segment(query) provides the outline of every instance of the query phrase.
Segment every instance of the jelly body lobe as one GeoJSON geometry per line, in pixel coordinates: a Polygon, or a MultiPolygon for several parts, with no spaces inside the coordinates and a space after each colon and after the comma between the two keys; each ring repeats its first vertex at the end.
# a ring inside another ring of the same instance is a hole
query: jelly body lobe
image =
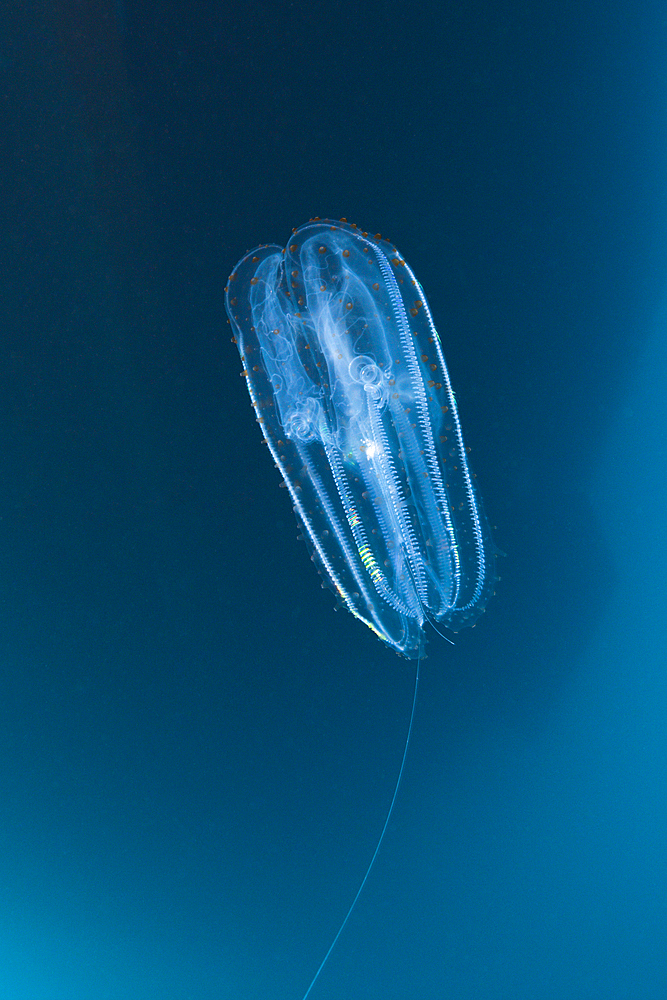
{"type": "Polygon", "coordinates": [[[313,220],[296,231],[285,249],[269,244],[245,256],[229,278],[226,306],[244,364],[249,392],[265,438],[292,497],[296,513],[322,573],[349,610],[397,652],[413,657],[422,649],[424,620],[440,621],[455,631],[476,622],[492,593],[494,578],[493,544],[470,473],[457,410],[440,341],[422,289],[408,265],[392,245],[343,222],[313,220]]]}

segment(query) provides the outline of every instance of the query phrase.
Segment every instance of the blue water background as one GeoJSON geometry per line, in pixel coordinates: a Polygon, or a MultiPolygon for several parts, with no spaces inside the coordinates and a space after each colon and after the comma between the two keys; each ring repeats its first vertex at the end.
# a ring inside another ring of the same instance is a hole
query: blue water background
{"type": "Polygon", "coordinates": [[[373,875],[311,998],[662,1000],[667,993],[667,806],[666,509],[667,241],[665,18],[660,4],[516,3],[332,6],[320,3],[230,5],[132,2],[49,6],[10,4],[0,45],[1,420],[0,581],[0,996],[1,1000],[301,999],[360,882],[390,802],[409,715],[414,668],[385,649],[322,590],[256,426],[224,315],[223,284],[236,261],[260,240],[282,242],[311,215],[346,217],[395,241],[422,281],[439,327],[487,513],[502,552],[498,590],[481,622],[448,646],[434,635],[424,662],[413,740],[395,813],[373,875]]]}

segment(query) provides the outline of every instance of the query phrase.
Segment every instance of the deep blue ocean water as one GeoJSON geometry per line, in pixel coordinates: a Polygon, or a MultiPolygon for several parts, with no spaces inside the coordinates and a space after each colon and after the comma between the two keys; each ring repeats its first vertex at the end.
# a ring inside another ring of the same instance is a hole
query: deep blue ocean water
{"type": "Polygon", "coordinates": [[[502,556],[497,591],[480,623],[448,644],[433,634],[424,660],[412,742],[394,814],[372,876],[310,999],[406,1000],[662,1000],[667,994],[667,779],[666,538],[667,220],[667,21],[659,4],[541,3],[379,5],[122,3],[37,5],[29,0],[5,11],[0,46],[1,417],[0,590],[0,1000],[301,1000],[360,883],[391,802],[409,717],[415,666],[385,649],[320,584],[256,425],[224,313],[224,284],[237,259],[259,242],[283,243],[310,216],[345,217],[394,241],[422,281],[439,328],[482,497],[502,556]]]}

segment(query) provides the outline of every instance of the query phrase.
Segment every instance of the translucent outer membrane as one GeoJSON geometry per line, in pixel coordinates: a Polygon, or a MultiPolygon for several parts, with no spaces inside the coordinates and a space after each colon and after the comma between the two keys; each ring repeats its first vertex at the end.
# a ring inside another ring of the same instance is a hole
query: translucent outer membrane
{"type": "Polygon", "coordinates": [[[475,623],[494,588],[493,545],[473,484],[465,453],[457,409],[440,342],[423,291],[410,268],[391,244],[343,222],[313,220],[296,231],[285,249],[268,244],[246,255],[229,278],[226,305],[245,367],[249,392],[266,440],[293,499],[295,511],[324,576],[351,612],[396,651],[412,658],[422,649],[424,620],[441,621],[456,630],[475,623]]]}

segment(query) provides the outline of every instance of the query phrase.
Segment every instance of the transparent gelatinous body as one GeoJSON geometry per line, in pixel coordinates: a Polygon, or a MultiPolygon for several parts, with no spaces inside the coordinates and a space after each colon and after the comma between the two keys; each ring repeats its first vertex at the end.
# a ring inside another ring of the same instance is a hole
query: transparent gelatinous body
{"type": "Polygon", "coordinates": [[[466,456],[457,409],[440,342],[421,286],[394,246],[343,221],[313,220],[295,231],[285,250],[271,244],[254,250],[241,260],[228,280],[226,306],[244,364],[249,392],[266,440],[293,499],[295,511],[322,572],[349,610],[399,653],[412,657],[422,648],[424,620],[439,621],[456,630],[475,623],[492,593],[494,578],[493,543],[476,494],[466,456]]]}

